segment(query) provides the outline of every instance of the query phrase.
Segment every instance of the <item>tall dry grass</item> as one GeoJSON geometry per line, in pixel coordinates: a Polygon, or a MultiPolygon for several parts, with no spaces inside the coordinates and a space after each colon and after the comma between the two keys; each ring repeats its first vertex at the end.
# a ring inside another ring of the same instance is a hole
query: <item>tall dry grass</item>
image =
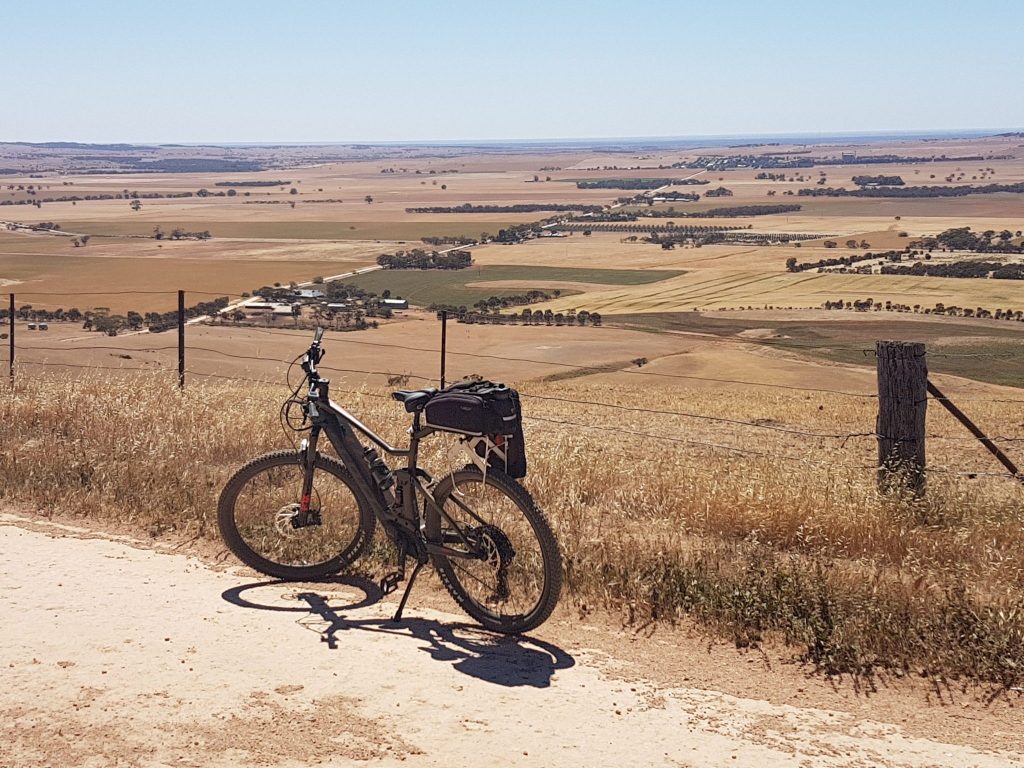
{"type": "MultiPolygon", "coordinates": [[[[668,415],[621,411],[526,398],[528,425],[529,478],[525,481],[556,527],[565,554],[567,594],[577,605],[615,607],[636,623],[691,617],[747,646],[775,636],[797,647],[801,655],[827,672],[869,674],[883,667],[1007,686],[1024,682],[1024,491],[1013,481],[932,474],[923,500],[879,498],[874,487],[872,439],[813,438],[668,415]],[[617,429],[758,451],[768,455],[747,455],[696,444],[656,440],[617,429]]],[[[253,455],[289,445],[276,417],[284,388],[258,385],[192,385],[182,393],[154,376],[37,379],[0,394],[0,494],[9,502],[127,524],[154,535],[216,539],[215,500],[228,475],[253,455]]],[[[871,431],[872,402],[744,391],[629,389],[577,382],[523,385],[525,393],[613,402],[636,407],[679,410],[831,433],[871,431]]],[[[929,459],[937,466],[994,468],[980,451],[939,414],[931,414],[928,432],[953,439],[932,439],[929,459]]],[[[339,386],[334,394],[393,442],[403,442],[408,416],[378,391],[345,394],[339,386]]],[[[1003,404],[972,403],[972,414],[995,432],[1024,424],[1024,412],[1003,404]]],[[[439,474],[450,467],[449,440],[440,437],[424,461],[439,474]]]]}

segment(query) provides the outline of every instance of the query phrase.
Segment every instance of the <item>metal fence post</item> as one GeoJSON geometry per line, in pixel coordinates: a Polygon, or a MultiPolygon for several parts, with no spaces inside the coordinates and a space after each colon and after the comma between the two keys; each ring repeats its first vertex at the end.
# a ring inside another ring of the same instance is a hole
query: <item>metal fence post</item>
{"type": "Polygon", "coordinates": [[[446,370],[446,330],[448,314],[446,310],[441,310],[441,336],[440,359],[440,386],[443,390],[445,386],[446,370]]]}
{"type": "Polygon", "coordinates": [[[894,341],[877,341],[876,345],[878,396],[878,415],[876,429],[878,444],[878,486],[881,493],[907,488],[917,495],[923,492],[925,476],[925,429],[928,380],[925,345],[921,343],[894,341]]]}
{"type": "Polygon", "coordinates": [[[183,389],[185,382],[185,290],[178,290],[178,383],[179,389],[183,389]]]}
{"type": "Polygon", "coordinates": [[[15,373],[14,369],[15,365],[15,319],[14,315],[15,309],[15,295],[13,292],[9,294],[9,315],[8,319],[10,327],[9,336],[9,374],[11,386],[14,387],[15,373]]]}

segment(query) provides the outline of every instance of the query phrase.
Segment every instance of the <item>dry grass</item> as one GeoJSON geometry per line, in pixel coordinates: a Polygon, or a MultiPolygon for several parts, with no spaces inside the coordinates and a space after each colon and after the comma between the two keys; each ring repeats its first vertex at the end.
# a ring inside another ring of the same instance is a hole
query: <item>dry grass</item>
{"type": "MultiPolygon", "coordinates": [[[[871,440],[835,441],[746,432],[718,424],[528,399],[528,415],[550,420],[529,422],[530,489],[554,521],[566,557],[568,598],[586,611],[591,605],[617,608],[635,623],[693,617],[744,646],[779,637],[825,672],[866,674],[887,668],[1007,686],[1024,681],[1024,497],[1018,484],[987,478],[975,480],[931,476],[926,501],[882,500],[874,492],[871,440]],[[771,456],[744,456],[696,445],[654,442],[640,436],[555,424],[556,420],[760,449],[771,456]]],[[[0,493],[9,502],[126,524],[155,535],[216,540],[215,499],[230,473],[256,453],[288,445],[276,417],[285,390],[269,386],[196,385],[179,394],[163,376],[34,380],[0,399],[0,493]]],[[[688,393],[685,410],[841,431],[861,431],[873,418],[871,403],[785,395],[708,391],[688,393]]],[[[375,391],[351,394],[334,393],[391,440],[401,442],[406,414],[375,391]]],[[[572,383],[580,397],[662,408],[682,406],[671,393],[572,383]]],[[[960,443],[935,441],[929,459],[952,466],[981,463],[960,443]]],[[[972,409],[983,422],[1018,423],[1024,414],[977,402],[972,409]]],[[[445,439],[428,454],[426,465],[444,472],[445,439]]],[[[565,387],[533,383],[524,392],[565,396],[565,387]]],[[[937,418],[929,431],[947,429],[937,418]]]]}

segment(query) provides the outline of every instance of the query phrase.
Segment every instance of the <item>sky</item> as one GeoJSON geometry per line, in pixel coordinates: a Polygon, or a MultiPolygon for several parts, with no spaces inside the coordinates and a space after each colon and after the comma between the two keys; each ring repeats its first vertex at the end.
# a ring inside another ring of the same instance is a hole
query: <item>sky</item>
{"type": "Polygon", "coordinates": [[[1024,3],[1017,0],[748,2],[744,0],[576,2],[316,1],[175,0],[171,2],[0,0],[0,141],[56,141],[161,143],[421,141],[797,134],[811,133],[1021,129],[1024,125],[1024,3]]]}

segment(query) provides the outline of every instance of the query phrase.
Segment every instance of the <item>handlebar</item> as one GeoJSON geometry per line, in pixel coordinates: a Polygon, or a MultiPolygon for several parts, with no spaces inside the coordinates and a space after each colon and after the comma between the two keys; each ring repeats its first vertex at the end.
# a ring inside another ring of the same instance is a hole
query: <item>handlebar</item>
{"type": "Polygon", "coordinates": [[[317,372],[316,367],[325,354],[325,350],[320,346],[324,331],[324,327],[318,326],[315,331],[313,340],[308,350],[303,357],[302,368],[306,375],[308,380],[312,383],[319,381],[319,376],[317,372]]]}

